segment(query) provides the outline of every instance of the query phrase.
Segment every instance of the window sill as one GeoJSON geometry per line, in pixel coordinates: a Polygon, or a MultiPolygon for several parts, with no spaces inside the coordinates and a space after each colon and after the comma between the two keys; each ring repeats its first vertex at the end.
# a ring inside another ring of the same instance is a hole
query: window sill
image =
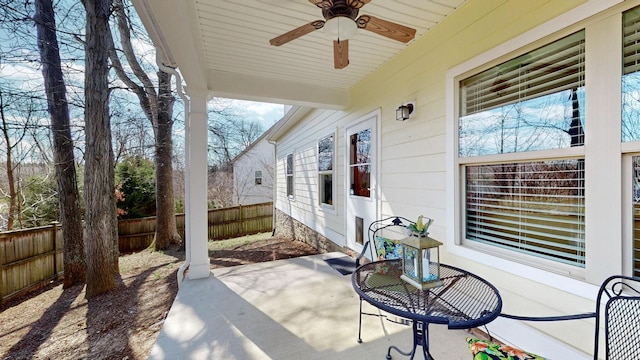
{"type": "MultiPolygon", "coordinates": [[[[543,269],[539,267],[506,259],[498,256],[463,245],[448,244],[447,248],[448,252],[468,260],[472,261],[500,270],[505,271],[506,276],[514,276],[524,278],[533,281],[588,299],[593,299],[597,296],[598,286],[588,283],[583,280],[576,278],[576,274],[560,274],[556,268],[554,271],[543,269]]],[[[585,271],[581,268],[578,272],[585,271]]]]}
{"type": "Polygon", "coordinates": [[[319,204],[318,209],[318,210],[329,214],[336,215],[337,215],[337,212],[334,205],[323,204],[319,204]]]}

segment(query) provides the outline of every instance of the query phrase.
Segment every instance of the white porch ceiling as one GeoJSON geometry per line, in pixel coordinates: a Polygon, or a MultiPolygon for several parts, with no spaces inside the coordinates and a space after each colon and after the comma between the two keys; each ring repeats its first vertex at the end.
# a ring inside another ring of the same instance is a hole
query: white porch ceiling
{"type": "Polygon", "coordinates": [[[154,42],[164,54],[165,62],[179,68],[189,88],[212,92],[214,96],[329,108],[343,108],[348,105],[350,88],[404,49],[463,4],[466,0],[373,0],[360,9],[360,15],[367,14],[417,29],[416,39],[404,44],[362,29],[349,41],[349,65],[344,69],[336,70],[333,66],[333,43],[320,29],[279,47],[269,45],[270,39],[315,20],[323,20],[321,9],[305,0],[132,0],[154,42]]]}

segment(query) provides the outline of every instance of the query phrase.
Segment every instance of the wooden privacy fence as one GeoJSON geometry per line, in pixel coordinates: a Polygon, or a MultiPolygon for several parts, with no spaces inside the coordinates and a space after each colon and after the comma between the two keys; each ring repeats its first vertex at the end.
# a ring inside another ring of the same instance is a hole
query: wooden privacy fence
{"type": "Polygon", "coordinates": [[[61,228],[56,222],[49,226],[0,233],[0,293],[2,301],[27,291],[57,278],[63,271],[63,240],[61,228]]]}
{"type": "MultiPolygon", "coordinates": [[[[57,222],[49,226],[4,232],[0,234],[0,303],[56,279],[63,274],[63,239],[61,227],[57,222]]],[[[208,240],[218,240],[262,232],[272,231],[273,206],[272,202],[212,210],[208,210],[208,240]]],[[[119,248],[120,252],[129,252],[144,249],[150,245],[154,237],[156,222],[155,216],[137,219],[122,220],[118,221],[119,248]]],[[[184,214],[177,214],[176,220],[178,232],[183,239],[185,225],[184,214]]]]}
{"type": "MultiPolygon", "coordinates": [[[[272,202],[218,209],[208,210],[208,240],[219,240],[263,232],[272,231],[273,219],[273,209],[272,202]]],[[[156,226],[155,216],[135,219],[120,220],[118,224],[119,242],[119,248],[121,252],[128,252],[143,249],[149,246],[153,240],[156,226]]],[[[184,238],[185,221],[184,214],[180,214],[175,216],[179,235],[184,238]]]]}

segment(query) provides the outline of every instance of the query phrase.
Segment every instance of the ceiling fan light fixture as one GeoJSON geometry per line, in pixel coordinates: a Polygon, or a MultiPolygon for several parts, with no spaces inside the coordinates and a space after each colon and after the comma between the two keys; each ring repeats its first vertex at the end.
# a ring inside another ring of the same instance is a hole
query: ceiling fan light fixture
{"type": "Polygon", "coordinates": [[[343,16],[337,16],[326,21],[324,25],[324,30],[325,34],[333,40],[348,40],[356,34],[357,28],[357,24],[351,18],[343,16]]]}
{"type": "Polygon", "coordinates": [[[320,9],[324,20],[316,20],[296,28],[269,40],[270,45],[281,46],[315,31],[322,29],[327,37],[331,38],[333,45],[334,69],[342,69],[349,65],[349,39],[353,37],[360,28],[392,40],[407,43],[415,38],[416,30],[406,26],[370,15],[359,15],[359,9],[373,0],[307,0],[320,9]]]}

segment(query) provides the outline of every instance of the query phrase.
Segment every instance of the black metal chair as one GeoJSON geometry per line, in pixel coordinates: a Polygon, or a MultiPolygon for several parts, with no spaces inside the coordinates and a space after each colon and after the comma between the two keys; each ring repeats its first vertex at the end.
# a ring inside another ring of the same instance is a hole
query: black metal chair
{"type": "Polygon", "coordinates": [[[600,287],[596,301],[596,307],[595,312],[562,316],[536,317],[521,316],[502,313],[500,316],[511,319],[525,321],[558,321],[595,318],[594,353],[594,359],[598,360],[601,326],[604,333],[605,355],[606,360],[633,359],[640,359],[640,280],[628,276],[614,275],[605,280],[600,287]]]}
{"type": "MultiPolygon", "coordinates": [[[[368,259],[371,261],[399,259],[401,255],[399,240],[408,236],[407,227],[412,224],[416,223],[403,217],[393,216],[372,222],[369,227],[367,241],[364,243],[362,251],[356,259],[356,267],[360,266],[362,262],[366,260],[367,250],[369,250],[369,255],[368,259]]],[[[410,320],[403,319],[398,321],[392,320],[382,314],[366,313],[362,311],[363,304],[363,300],[360,296],[360,310],[359,319],[358,342],[361,343],[362,315],[382,316],[386,318],[390,321],[406,324],[410,324],[410,320]]]]}

